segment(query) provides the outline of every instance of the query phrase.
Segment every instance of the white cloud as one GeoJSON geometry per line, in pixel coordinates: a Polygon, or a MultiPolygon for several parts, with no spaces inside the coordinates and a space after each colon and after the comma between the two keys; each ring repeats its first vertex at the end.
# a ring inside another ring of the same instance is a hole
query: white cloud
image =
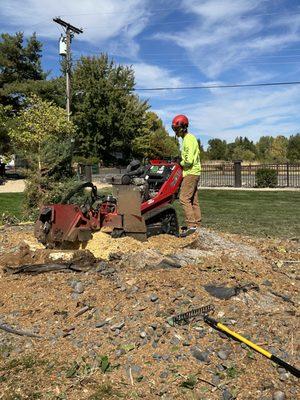
{"type": "Polygon", "coordinates": [[[147,0],[84,0],[59,0],[1,0],[1,12],[6,31],[14,32],[19,30],[24,31],[25,35],[29,35],[35,30],[40,37],[53,39],[57,39],[59,35],[59,26],[52,21],[53,17],[59,16],[74,25],[83,28],[84,34],[76,36],[76,40],[85,41],[100,46],[106,41],[118,38],[121,43],[123,51],[136,53],[138,49],[138,45],[134,43],[134,39],[144,28],[148,20],[146,8],[147,0]]]}
{"type": "Polygon", "coordinates": [[[196,0],[183,0],[183,8],[193,12],[204,18],[212,21],[216,21],[222,19],[232,17],[252,10],[260,3],[257,1],[241,0],[237,1],[227,0],[214,0],[204,1],[200,2],[196,0]]]}
{"type": "Polygon", "coordinates": [[[179,87],[182,85],[182,81],[180,77],[172,76],[170,72],[166,69],[158,66],[144,63],[134,63],[133,66],[135,72],[135,76],[138,87],[167,87],[165,86],[174,87],[179,87]]]}
{"type": "Polygon", "coordinates": [[[239,63],[253,60],[264,55],[298,42],[299,38],[300,18],[294,15],[293,23],[285,17],[280,18],[280,30],[277,23],[271,18],[264,18],[265,6],[261,1],[235,0],[212,0],[201,2],[194,0],[183,0],[182,5],[186,12],[194,14],[195,21],[177,32],[161,32],[154,35],[155,39],[170,41],[185,49],[190,60],[196,66],[209,78],[219,77],[225,71],[236,68],[239,63]]]}
{"type": "MultiPolygon", "coordinates": [[[[141,62],[132,64],[135,74],[136,86],[137,88],[168,87],[178,87],[183,86],[183,82],[181,77],[170,74],[172,73],[167,69],[156,65],[144,63],[141,62]]],[[[145,98],[159,97],[157,98],[175,98],[178,100],[182,97],[182,93],[177,90],[175,94],[173,91],[141,91],[137,93],[142,97],[145,98]]]]}
{"type": "Polygon", "coordinates": [[[299,86],[285,88],[253,89],[231,89],[210,91],[209,97],[205,96],[203,100],[176,107],[168,107],[163,110],[157,110],[160,116],[168,127],[173,116],[179,113],[184,113],[189,117],[191,131],[199,137],[208,136],[224,139],[229,142],[234,140],[238,136],[246,136],[253,140],[258,140],[261,135],[276,135],[280,134],[289,135],[300,131],[299,114],[299,107],[300,97],[299,86]]]}

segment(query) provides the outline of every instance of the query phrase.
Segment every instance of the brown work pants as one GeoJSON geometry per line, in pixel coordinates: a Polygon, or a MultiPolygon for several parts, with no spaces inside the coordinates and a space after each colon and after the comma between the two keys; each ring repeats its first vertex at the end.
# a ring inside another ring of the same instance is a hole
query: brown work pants
{"type": "Polygon", "coordinates": [[[186,223],[188,227],[199,227],[201,222],[201,213],[200,209],[198,196],[198,192],[197,188],[200,176],[198,175],[188,175],[183,178],[180,191],[179,199],[184,211],[186,219],[186,223]]]}

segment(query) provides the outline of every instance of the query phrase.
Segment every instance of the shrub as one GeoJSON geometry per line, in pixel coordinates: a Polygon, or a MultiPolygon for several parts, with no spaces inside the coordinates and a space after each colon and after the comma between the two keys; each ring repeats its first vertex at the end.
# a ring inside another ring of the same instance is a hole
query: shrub
{"type": "Polygon", "coordinates": [[[268,187],[272,188],[276,187],[278,182],[276,170],[271,169],[267,168],[261,168],[256,171],[256,186],[260,188],[264,187],[268,187]]]}

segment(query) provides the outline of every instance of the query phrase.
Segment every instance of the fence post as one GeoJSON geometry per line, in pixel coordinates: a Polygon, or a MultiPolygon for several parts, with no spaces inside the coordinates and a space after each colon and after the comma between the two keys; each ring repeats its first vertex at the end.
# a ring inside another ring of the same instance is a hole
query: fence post
{"type": "Polygon", "coordinates": [[[234,173],[235,183],[235,187],[240,187],[242,186],[241,171],[241,160],[235,160],[234,163],[234,173]]]}
{"type": "Polygon", "coordinates": [[[85,175],[86,179],[88,182],[92,182],[92,166],[90,165],[85,165],[85,175]]]}
{"type": "Polygon", "coordinates": [[[288,175],[290,175],[289,172],[290,172],[289,169],[290,169],[289,166],[289,162],[287,162],[286,165],[286,172],[287,176],[286,174],[287,180],[287,186],[288,188],[290,183],[289,180],[290,176],[288,175]]]}

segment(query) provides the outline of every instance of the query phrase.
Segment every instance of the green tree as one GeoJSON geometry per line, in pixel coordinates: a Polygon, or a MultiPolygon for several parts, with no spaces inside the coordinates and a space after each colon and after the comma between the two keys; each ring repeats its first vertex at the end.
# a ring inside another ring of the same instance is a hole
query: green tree
{"type": "Polygon", "coordinates": [[[102,55],[98,57],[82,57],[74,70],[73,79],[73,119],[78,128],[77,143],[80,155],[100,157],[104,162],[113,160],[114,153],[122,152],[127,160],[131,154],[131,141],[142,134],[144,126],[144,114],[149,107],[146,102],[140,100],[132,91],[135,85],[133,68],[117,65],[108,59],[108,55],[102,55]]]}
{"type": "Polygon", "coordinates": [[[9,152],[10,146],[10,141],[8,133],[10,128],[11,128],[12,123],[11,114],[11,107],[0,104],[0,155],[3,155],[9,152]]]}
{"type": "Polygon", "coordinates": [[[208,146],[207,153],[210,160],[226,160],[227,158],[227,144],[225,140],[217,139],[210,139],[208,142],[208,146]]]}
{"type": "Polygon", "coordinates": [[[262,136],[256,144],[256,146],[258,158],[260,161],[265,162],[270,161],[271,157],[270,152],[274,138],[271,136],[262,136]]]}
{"type": "Polygon", "coordinates": [[[45,203],[59,202],[66,193],[68,189],[73,187],[77,183],[71,167],[72,149],[72,145],[71,140],[75,133],[75,128],[73,122],[67,121],[65,110],[50,102],[41,99],[34,94],[26,100],[26,105],[14,119],[14,125],[9,131],[9,135],[18,153],[21,148],[21,153],[28,163],[30,167],[26,182],[25,197],[25,209],[27,216],[36,216],[38,211],[39,206],[45,203]]]}
{"type": "Polygon", "coordinates": [[[198,145],[199,145],[200,155],[200,160],[203,161],[208,159],[207,152],[205,151],[200,139],[197,139],[198,145]]]}
{"type": "Polygon", "coordinates": [[[300,162],[300,133],[298,133],[295,135],[290,136],[288,143],[287,152],[287,156],[290,162],[300,162]]]}
{"type": "Polygon", "coordinates": [[[257,150],[255,144],[246,137],[237,137],[234,142],[235,143],[229,143],[227,147],[227,158],[230,160],[235,160],[240,159],[250,161],[254,160],[256,158],[257,150]]]}
{"type": "Polygon", "coordinates": [[[286,162],[287,160],[288,140],[287,138],[281,135],[280,135],[273,139],[273,141],[270,150],[270,156],[273,162],[286,162]]]}
{"type": "Polygon", "coordinates": [[[141,135],[135,138],[132,142],[133,153],[136,157],[143,158],[170,158],[175,157],[179,155],[179,146],[178,142],[175,138],[170,136],[166,130],[160,118],[153,112],[150,111],[145,113],[145,121],[143,130],[141,135]]]}
{"type": "Polygon", "coordinates": [[[253,161],[256,157],[255,153],[248,149],[246,149],[242,146],[241,145],[237,145],[236,147],[235,145],[232,155],[232,159],[235,160],[253,161]]]}
{"type": "Polygon", "coordinates": [[[66,117],[65,110],[55,105],[51,102],[44,101],[35,95],[27,99],[27,107],[23,109],[15,119],[13,128],[9,129],[9,135],[11,140],[14,144],[15,150],[22,149],[23,154],[27,160],[32,166],[34,170],[36,165],[39,171],[41,171],[43,167],[42,162],[42,147],[48,142],[57,139],[74,136],[75,132],[75,128],[72,122],[67,121],[66,117]]]}
{"type": "Polygon", "coordinates": [[[22,94],[15,84],[27,81],[31,81],[42,80],[46,78],[46,74],[42,71],[41,62],[42,43],[38,41],[35,33],[27,40],[27,44],[24,46],[24,35],[22,32],[18,32],[14,35],[10,35],[6,33],[1,34],[0,45],[0,100],[2,104],[8,104],[18,108],[23,99],[22,98],[22,94]]]}

